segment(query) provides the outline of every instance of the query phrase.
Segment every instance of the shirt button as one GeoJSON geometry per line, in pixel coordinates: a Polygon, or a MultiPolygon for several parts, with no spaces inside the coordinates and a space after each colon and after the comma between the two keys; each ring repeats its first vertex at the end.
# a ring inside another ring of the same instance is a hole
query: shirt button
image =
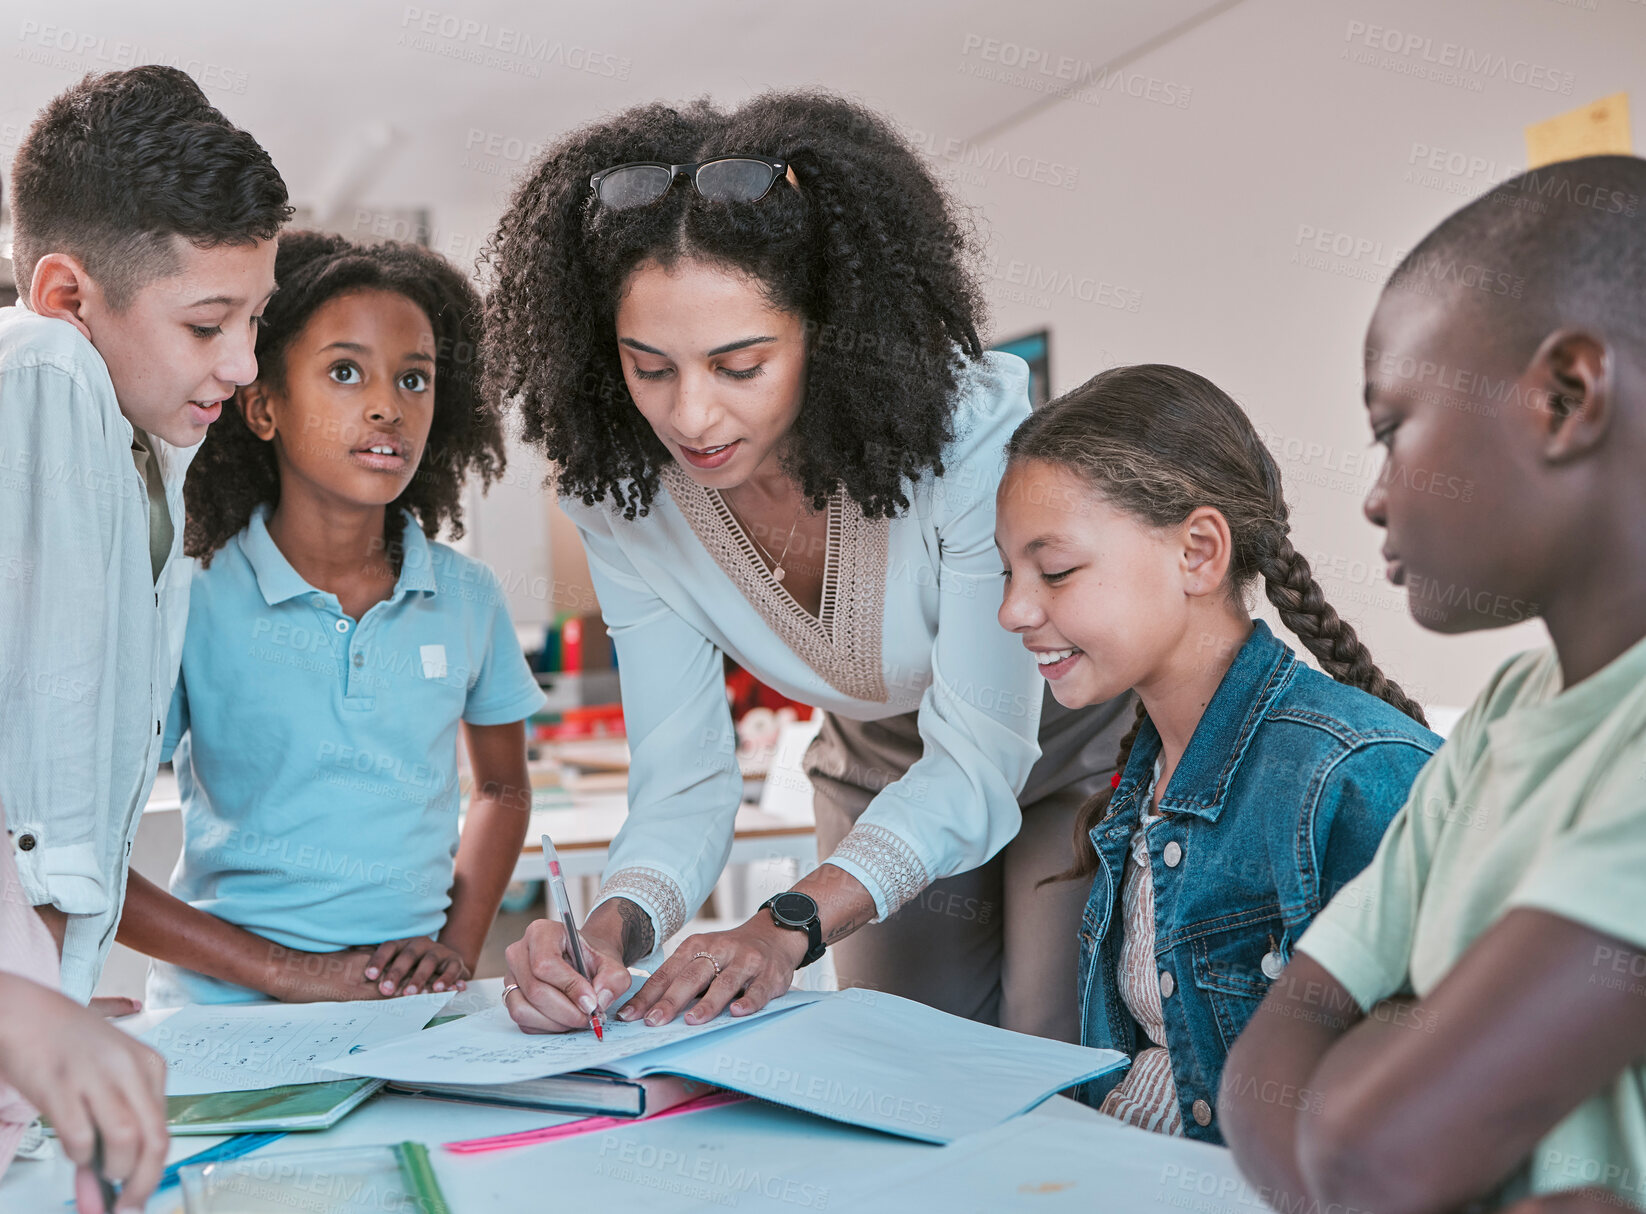
{"type": "Polygon", "coordinates": [[[34,835],[26,833],[18,836],[17,841],[17,846],[19,850],[27,852],[33,850],[36,844],[36,839],[34,835]]]}
{"type": "Polygon", "coordinates": [[[1191,1106],[1191,1114],[1196,1124],[1202,1127],[1208,1126],[1212,1120],[1213,1114],[1212,1109],[1208,1102],[1203,1099],[1196,1099],[1191,1106]]]}
{"type": "Polygon", "coordinates": [[[336,621],[335,625],[337,632],[342,633],[348,632],[350,627],[350,622],[346,619],[341,618],[336,621]]]}
{"type": "Polygon", "coordinates": [[[1272,981],[1278,978],[1282,972],[1285,964],[1278,952],[1272,950],[1265,953],[1260,962],[1260,969],[1264,976],[1272,981]]]}
{"type": "Polygon", "coordinates": [[[1159,978],[1159,988],[1162,998],[1170,998],[1175,990],[1175,977],[1168,971],[1161,971],[1159,978]]]}
{"type": "Polygon", "coordinates": [[[1182,860],[1182,849],[1179,843],[1174,840],[1167,842],[1163,850],[1163,861],[1168,868],[1176,868],[1182,860]]]}
{"type": "Polygon", "coordinates": [[[353,664],[356,668],[363,666],[363,654],[356,653],[353,657],[353,664]]]}

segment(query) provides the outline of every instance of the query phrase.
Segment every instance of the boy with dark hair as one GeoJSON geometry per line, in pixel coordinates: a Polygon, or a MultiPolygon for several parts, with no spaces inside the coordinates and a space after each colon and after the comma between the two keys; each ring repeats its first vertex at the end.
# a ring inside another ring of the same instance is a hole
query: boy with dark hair
{"type": "Polygon", "coordinates": [[[1366,337],[1366,409],[1388,462],[1364,509],[1387,534],[1384,552],[1418,622],[1434,631],[1459,634],[1541,616],[1553,644],[1505,663],[1418,777],[1371,863],[1318,916],[1229,1056],[1220,1093],[1226,1140],[1276,1209],[1366,1209],[1391,1214],[1511,1205],[1515,1214],[1635,1209],[1646,1203],[1646,650],[1646,228],[1646,159],[1599,155],[1544,167],[1506,182],[1446,220],[1395,271],[1366,337]],[[1471,482],[1476,492],[1462,502],[1423,491],[1441,475],[1471,482]]]}
{"type": "Polygon", "coordinates": [[[215,109],[185,72],[145,66],[86,78],[46,105],[21,144],[13,165],[14,260],[21,300],[0,312],[0,721],[0,802],[6,806],[21,888],[59,938],[62,990],[82,1002],[90,999],[118,924],[131,842],[154,777],[187,614],[190,562],[181,554],[183,477],[193,449],[237,386],[255,379],[254,327],[272,291],[276,235],[290,214],[285,186],[263,148],[215,109]]]}

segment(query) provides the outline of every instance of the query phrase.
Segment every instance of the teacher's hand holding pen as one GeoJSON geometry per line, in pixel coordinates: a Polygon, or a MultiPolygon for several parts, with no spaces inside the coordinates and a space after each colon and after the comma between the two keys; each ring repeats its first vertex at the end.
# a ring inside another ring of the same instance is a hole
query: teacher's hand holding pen
{"type": "Polygon", "coordinates": [[[517,1025],[526,1032],[553,1033],[590,1028],[590,1018],[596,1011],[605,1012],[629,987],[631,978],[622,958],[622,925],[615,912],[604,914],[614,904],[607,902],[593,911],[580,934],[583,958],[591,973],[587,978],[577,972],[570,953],[570,938],[563,923],[555,917],[531,922],[523,938],[508,947],[504,1003],[517,1025]]]}
{"type": "MultiPolygon", "coordinates": [[[[779,925],[777,908],[762,910],[732,930],[688,936],[614,1018],[626,1022],[643,1018],[648,1025],[665,1025],[683,1012],[686,1024],[701,1024],[727,1011],[734,1017],[754,1013],[785,992],[810,951],[809,932],[779,925]]],[[[654,948],[652,921],[638,905],[620,896],[598,904],[582,927],[581,938],[593,981],[580,977],[570,956],[566,929],[557,919],[536,920],[506,953],[509,973],[504,998],[517,1025],[530,1032],[560,1032],[586,1027],[591,1003],[604,1013],[627,987],[630,979],[624,964],[646,957],[654,948]]],[[[854,877],[835,865],[825,864],[798,880],[791,893],[804,894],[822,943],[833,944],[874,919],[875,904],[867,889],[854,877]]]]}

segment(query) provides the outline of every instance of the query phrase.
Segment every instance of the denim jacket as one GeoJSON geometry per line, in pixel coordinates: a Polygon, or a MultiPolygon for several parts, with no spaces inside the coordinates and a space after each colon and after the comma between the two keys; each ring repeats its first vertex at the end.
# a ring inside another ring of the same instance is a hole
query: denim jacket
{"type": "MultiPolygon", "coordinates": [[[[1155,959],[1160,978],[1167,1045],[1186,1136],[1221,1144],[1215,1106],[1224,1059],[1308,924],[1337,890],[1368,864],[1415,777],[1442,740],[1381,700],[1308,667],[1259,620],[1210,701],[1159,803],[1166,816],[1147,830],[1154,895],[1155,959]]],[[[1134,1054],[1149,1043],[1120,997],[1121,893],[1130,845],[1161,741],[1151,722],[1144,722],[1104,819],[1089,832],[1099,860],[1079,936],[1082,1043],[1134,1054]]],[[[1096,1106],[1123,1075],[1111,1075],[1088,1084],[1083,1097],[1096,1106]]]]}

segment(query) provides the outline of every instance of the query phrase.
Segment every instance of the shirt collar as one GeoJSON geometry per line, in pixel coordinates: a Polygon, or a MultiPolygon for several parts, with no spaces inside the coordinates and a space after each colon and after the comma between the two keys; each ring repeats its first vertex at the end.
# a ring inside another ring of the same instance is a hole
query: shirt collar
{"type": "MultiPolygon", "coordinates": [[[[1298,661],[1288,646],[1277,638],[1262,620],[1258,620],[1228,669],[1201,718],[1160,802],[1161,811],[1192,814],[1214,823],[1221,813],[1223,802],[1259,724],[1282,689],[1289,683],[1298,661]]],[[[1115,794],[1116,803],[1140,793],[1160,751],[1161,740],[1152,722],[1144,721],[1115,794]]]]}
{"type": "MultiPolygon", "coordinates": [[[[273,606],[303,595],[323,593],[311,585],[295,570],[268,533],[267,520],[271,507],[266,503],[257,508],[237,540],[253,571],[267,604],[273,606]]],[[[411,513],[403,511],[402,543],[403,547],[402,567],[392,597],[396,599],[411,591],[436,592],[436,580],[432,566],[432,551],[422,530],[411,513]]]]}
{"type": "Polygon", "coordinates": [[[402,543],[403,547],[401,570],[397,580],[395,591],[396,596],[410,591],[420,591],[432,594],[437,592],[437,582],[433,568],[433,553],[426,536],[418,522],[410,512],[403,511],[402,543]]]}

